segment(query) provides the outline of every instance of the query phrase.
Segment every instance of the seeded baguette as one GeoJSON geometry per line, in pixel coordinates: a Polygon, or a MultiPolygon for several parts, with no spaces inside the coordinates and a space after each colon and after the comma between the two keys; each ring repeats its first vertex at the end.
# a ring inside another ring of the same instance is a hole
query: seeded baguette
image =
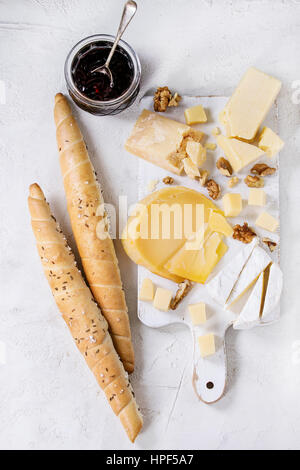
{"type": "Polygon", "coordinates": [[[109,235],[107,219],[103,207],[104,203],[100,186],[96,178],[94,169],[89,158],[88,152],[78,125],[72,114],[68,101],[60,92],[55,98],[54,119],[55,119],[57,143],[60,157],[60,163],[67,201],[68,210],[76,243],[81,257],[83,268],[91,290],[107,321],[113,342],[127,372],[131,373],[134,369],[134,357],[129,320],[125,297],[122,285],[118,263],[113,243],[109,235]]]}
{"type": "Polygon", "coordinates": [[[58,224],[52,214],[41,189],[37,184],[30,185],[28,202],[31,218],[31,222],[43,268],[57,305],[72,335],[77,346],[104,392],[111,407],[120,420],[129,438],[133,442],[141,429],[143,422],[141,414],[136,403],[132,389],[122,363],[115,350],[108,329],[108,325],[76,265],[74,256],[58,224]]]}

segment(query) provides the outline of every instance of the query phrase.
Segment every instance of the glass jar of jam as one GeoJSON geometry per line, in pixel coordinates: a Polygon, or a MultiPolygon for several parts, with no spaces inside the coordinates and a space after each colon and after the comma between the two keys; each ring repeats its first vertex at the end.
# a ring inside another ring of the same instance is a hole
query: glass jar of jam
{"type": "Polygon", "coordinates": [[[110,62],[110,69],[112,73],[114,82],[111,88],[108,75],[97,72],[93,72],[94,69],[104,64],[107,58],[115,38],[113,36],[101,34],[103,35],[95,35],[85,38],[74,46],[68,55],[65,64],[65,77],[68,90],[70,95],[77,105],[86,111],[98,115],[108,115],[117,114],[130,106],[134,101],[139,91],[141,75],[141,67],[139,59],[134,50],[125,41],[120,40],[116,50],[110,62]]]}

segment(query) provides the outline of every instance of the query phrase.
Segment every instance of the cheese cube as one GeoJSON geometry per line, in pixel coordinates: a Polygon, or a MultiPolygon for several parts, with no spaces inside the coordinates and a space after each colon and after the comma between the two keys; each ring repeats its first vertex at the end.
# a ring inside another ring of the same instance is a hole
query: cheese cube
{"type": "Polygon", "coordinates": [[[214,231],[219,232],[229,237],[233,235],[233,230],[229,223],[228,223],[223,215],[219,213],[212,210],[209,217],[209,227],[214,231]]]}
{"type": "Polygon", "coordinates": [[[274,232],[277,228],[279,224],[279,221],[274,217],[268,213],[266,212],[262,212],[257,219],[255,223],[257,226],[269,231],[274,232]]]}
{"type": "Polygon", "coordinates": [[[203,164],[206,160],[206,150],[201,144],[201,143],[193,141],[188,141],[187,144],[186,148],[186,152],[194,164],[198,167],[202,166],[203,164]]]}
{"type": "Polygon", "coordinates": [[[154,286],[151,280],[152,279],[144,278],[142,284],[139,294],[139,299],[145,301],[152,301],[154,297],[154,286]]]}
{"type": "Polygon", "coordinates": [[[156,309],[164,311],[168,311],[170,306],[170,304],[172,297],[172,293],[170,290],[158,287],[156,291],[154,298],[153,305],[156,309]]]}
{"type": "Polygon", "coordinates": [[[200,177],[200,173],[197,166],[195,164],[191,159],[191,158],[188,157],[183,159],[183,163],[184,169],[186,174],[193,179],[197,177],[200,177]]]}
{"type": "Polygon", "coordinates": [[[259,136],[258,145],[270,158],[274,156],[283,148],[284,144],[284,143],[276,133],[271,129],[267,127],[264,127],[260,135],[259,136]]]}
{"type": "Polygon", "coordinates": [[[248,204],[250,205],[261,206],[265,206],[266,204],[266,194],[264,190],[262,189],[254,188],[250,188],[249,193],[248,200],[248,204]]]}
{"type": "Polygon", "coordinates": [[[215,339],[213,334],[209,334],[202,336],[198,337],[198,341],[200,350],[200,354],[202,358],[212,355],[216,352],[215,343],[215,339]]]}
{"type": "Polygon", "coordinates": [[[242,198],[240,194],[238,193],[228,193],[224,195],[222,200],[224,209],[224,213],[226,217],[234,217],[239,215],[242,210],[242,198]]]}
{"type": "Polygon", "coordinates": [[[206,308],[205,303],[201,302],[200,303],[192,304],[188,306],[189,314],[193,325],[197,325],[204,324],[206,321],[206,308]]]}
{"type": "Polygon", "coordinates": [[[186,123],[189,125],[198,123],[202,123],[207,122],[207,117],[204,109],[202,105],[199,105],[186,109],[184,114],[185,114],[186,123]]]}
{"type": "Polygon", "coordinates": [[[216,136],[221,134],[221,132],[219,127],[215,127],[212,131],[212,135],[216,136]]]}

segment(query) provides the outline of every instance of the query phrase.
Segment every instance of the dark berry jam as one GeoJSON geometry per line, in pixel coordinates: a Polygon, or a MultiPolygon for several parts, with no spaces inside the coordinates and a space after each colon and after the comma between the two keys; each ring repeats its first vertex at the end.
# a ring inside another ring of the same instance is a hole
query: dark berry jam
{"type": "Polygon", "coordinates": [[[132,60],[124,49],[119,46],[117,46],[109,67],[112,73],[114,84],[111,88],[109,77],[105,74],[96,72],[92,73],[95,68],[104,65],[111,49],[112,43],[107,41],[93,42],[80,50],[75,57],[72,63],[71,72],[74,83],[77,89],[88,98],[97,101],[107,101],[117,99],[126,92],[132,83],[134,76],[134,66],[132,60]]]}

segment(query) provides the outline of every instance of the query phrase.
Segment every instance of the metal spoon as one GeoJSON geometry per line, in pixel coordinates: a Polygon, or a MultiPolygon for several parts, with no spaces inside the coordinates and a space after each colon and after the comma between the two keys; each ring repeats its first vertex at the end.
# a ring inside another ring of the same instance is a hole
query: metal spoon
{"type": "Polygon", "coordinates": [[[106,61],[105,64],[92,70],[91,74],[92,73],[96,72],[105,74],[109,77],[110,81],[110,85],[111,89],[114,85],[114,82],[111,70],[109,69],[109,65],[116,48],[123,34],[131,20],[135,14],[137,9],[137,5],[135,1],[131,0],[127,1],[124,7],[121,19],[116,37],[114,43],[106,61]]]}

